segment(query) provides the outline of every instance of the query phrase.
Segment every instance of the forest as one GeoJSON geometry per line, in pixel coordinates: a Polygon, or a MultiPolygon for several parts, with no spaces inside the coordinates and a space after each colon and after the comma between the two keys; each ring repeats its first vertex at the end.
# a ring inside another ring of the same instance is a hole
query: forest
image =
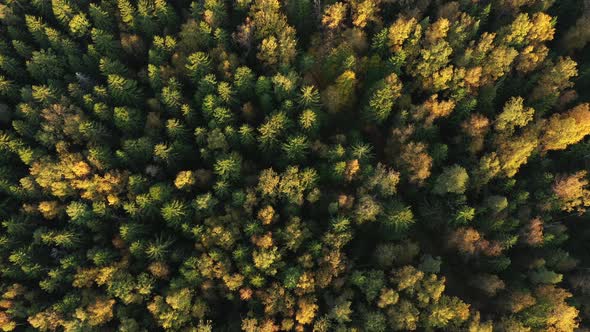
{"type": "Polygon", "coordinates": [[[0,0],[0,331],[131,332],[165,331],[326,332],[446,331],[459,332],[590,332],[590,0],[0,0]]]}

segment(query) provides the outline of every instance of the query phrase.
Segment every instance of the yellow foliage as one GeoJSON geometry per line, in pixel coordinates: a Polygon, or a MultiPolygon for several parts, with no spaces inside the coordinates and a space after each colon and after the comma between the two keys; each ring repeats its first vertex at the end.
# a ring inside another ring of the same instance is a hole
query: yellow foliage
{"type": "Polygon", "coordinates": [[[484,139],[485,135],[488,131],[490,126],[490,121],[484,116],[478,113],[473,113],[469,118],[461,123],[461,127],[464,133],[468,135],[472,140],[469,146],[469,150],[472,152],[476,152],[483,149],[484,143],[484,139]]]}
{"type": "Polygon", "coordinates": [[[39,203],[38,208],[39,212],[43,215],[43,217],[50,220],[55,218],[59,212],[58,206],[59,206],[57,201],[43,201],[39,203]]]}
{"type": "Polygon", "coordinates": [[[488,183],[490,179],[494,178],[496,176],[501,172],[501,168],[500,161],[496,152],[491,152],[491,153],[484,155],[480,160],[478,168],[476,172],[476,182],[480,185],[488,183]]]}
{"type": "Polygon", "coordinates": [[[389,44],[393,52],[400,51],[405,40],[409,37],[411,32],[416,25],[418,21],[414,18],[406,19],[400,16],[390,27],[388,31],[388,36],[389,44]]]}
{"type": "Polygon", "coordinates": [[[386,288],[382,288],[381,291],[378,303],[377,304],[379,308],[384,308],[388,306],[396,304],[399,298],[399,294],[392,289],[386,288]]]}
{"type": "Polygon", "coordinates": [[[574,85],[570,80],[570,79],[578,75],[577,67],[577,63],[569,57],[564,58],[560,57],[555,65],[547,68],[542,74],[538,81],[537,85],[530,95],[533,100],[538,100],[546,97],[558,94],[563,90],[574,85]]]}
{"type": "Polygon", "coordinates": [[[14,303],[12,300],[4,299],[0,299],[0,308],[4,309],[8,309],[12,307],[14,303]]]}
{"type": "Polygon", "coordinates": [[[280,254],[277,247],[273,247],[272,249],[268,249],[256,250],[253,253],[253,261],[255,266],[261,270],[266,271],[272,275],[276,274],[276,269],[270,269],[273,264],[280,259],[280,254]]]}
{"type": "Polygon", "coordinates": [[[554,36],[555,30],[552,23],[552,17],[544,13],[540,12],[541,13],[535,13],[532,18],[532,26],[528,34],[528,39],[532,42],[541,42],[548,41],[552,40],[554,36]]]}
{"type": "Polygon", "coordinates": [[[85,318],[91,326],[95,326],[105,324],[113,318],[113,307],[115,303],[115,299],[102,299],[98,298],[94,303],[90,304],[87,308],[87,315],[84,315],[85,318]]]}
{"type": "Polygon", "coordinates": [[[353,25],[360,28],[364,28],[368,23],[373,22],[380,22],[379,13],[379,4],[380,0],[352,0],[351,3],[353,15],[352,20],[353,18],[353,25]]]}
{"type": "Polygon", "coordinates": [[[316,298],[309,296],[311,297],[304,297],[299,299],[298,304],[298,308],[295,319],[300,324],[304,325],[312,323],[317,311],[319,307],[316,303],[316,298]]]}
{"type": "Polygon", "coordinates": [[[513,313],[517,313],[529,307],[530,307],[536,303],[536,299],[528,292],[522,291],[514,291],[509,295],[508,304],[509,310],[513,313]]]}
{"type": "Polygon", "coordinates": [[[120,202],[118,195],[124,192],[128,176],[127,172],[111,171],[102,176],[95,174],[92,179],[74,180],[72,182],[72,186],[76,189],[82,190],[81,197],[90,201],[105,200],[110,205],[116,205],[120,202]]]}
{"type": "Polygon", "coordinates": [[[497,117],[495,123],[495,129],[499,131],[505,131],[508,133],[512,133],[516,127],[523,127],[533,119],[534,109],[529,107],[524,108],[524,99],[519,96],[517,97],[511,97],[505,104],[502,112],[497,117]]]}
{"type": "Polygon", "coordinates": [[[252,242],[257,246],[261,248],[267,249],[272,247],[273,245],[272,233],[271,232],[267,232],[267,233],[261,236],[252,235],[252,242]]]}
{"type": "Polygon", "coordinates": [[[498,46],[491,51],[482,67],[482,84],[487,84],[492,83],[507,73],[510,69],[510,67],[516,57],[517,57],[518,53],[514,48],[502,46],[498,46]]]}
{"type": "Polygon", "coordinates": [[[590,103],[585,103],[577,106],[563,114],[554,114],[549,120],[545,127],[541,138],[541,142],[545,151],[550,150],[561,150],[572,144],[574,144],[580,141],[585,137],[590,134],[590,103]]]}
{"type": "Polygon", "coordinates": [[[553,332],[564,332],[573,331],[579,326],[577,319],[579,312],[576,308],[567,304],[566,299],[570,298],[572,295],[564,289],[558,288],[553,285],[543,285],[536,289],[535,293],[537,297],[551,304],[551,310],[546,317],[547,322],[546,331],[553,332]]]}
{"type": "Polygon", "coordinates": [[[480,36],[480,38],[474,49],[473,53],[476,58],[482,58],[487,54],[494,48],[494,44],[493,43],[497,33],[493,33],[485,32],[480,36]]]}
{"type": "Polygon", "coordinates": [[[264,225],[267,225],[272,223],[275,217],[275,212],[274,208],[270,205],[268,205],[258,211],[258,219],[261,220],[264,225]]]}
{"type": "Polygon", "coordinates": [[[83,158],[79,153],[68,153],[65,146],[60,146],[60,158],[58,162],[53,162],[49,160],[41,160],[34,163],[30,169],[30,174],[42,188],[50,190],[52,195],[61,198],[66,197],[75,193],[75,189],[82,191],[80,195],[82,198],[93,201],[103,200],[107,202],[111,205],[115,205],[119,204],[119,200],[118,195],[124,191],[128,176],[127,172],[114,171],[108,172],[103,176],[96,174],[90,177],[92,170],[88,163],[82,160],[83,158]]]}
{"type": "Polygon", "coordinates": [[[427,146],[423,143],[410,142],[404,146],[400,157],[402,162],[409,171],[410,175],[410,181],[412,182],[421,184],[426,179],[430,176],[430,170],[432,166],[432,159],[427,152],[427,146]]]}
{"type": "Polygon", "coordinates": [[[87,288],[92,287],[96,279],[99,274],[99,269],[95,268],[88,268],[86,269],[79,269],[74,276],[74,281],[73,279],[72,285],[77,288],[87,288]]]}
{"type": "Polygon", "coordinates": [[[64,321],[60,314],[53,310],[49,309],[49,310],[39,312],[32,316],[28,317],[28,323],[35,328],[41,331],[54,331],[64,324],[64,321]]]}
{"type": "Polygon", "coordinates": [[[159,262],[154,262],[150,264],[148,268],[151,274],[158,278],[163,279],[167,279],[168,276],[170,271],[169,270],[168,266],[165,262],[157,261],[159,262]]]}
{"type": "Polygon", "coordinates": [[[77,177],[84,177],[90,174],[91,170],[90,166],[85,162],[83,161],[79,161],[72,166],[72,170],[76,176],[77,177]]]}
{"type": "Polygon", "coordinates": [[[354,177],[360,170],[360,165],[358,159],[354,159],[347,162],[344,174],[345,178],[347,181],[351,181],[354,177]]]}
{"type": "Polygon", "coordinates": [[[432,124],[433,121],[438,118],[445,117],[451,114],[455,106],[455,102],[452,100],[446,100],[438,101],[438,95],[434,94],[422,105],[417,115],[421,117],[425,117],[426,124],[432,124]]]}
{"type": "Polygon", "coordinates": [[[464,78],[465,82],[468,86],[472,88],[476,88],[479,87],[480,83],[480,79],[482,74],[482,67],[478,66],[477,67],[473,67],[468,69],[465,74],[464,78]]]}
{"type": "Polygon", "coordinates": [[[438,71],[434,72],[431,78],[426,78],[424,81],[424,89],[431,89],[434,91],[440,91],[448,88],[449,87],[448,83],[453,79],[454,79],[456,75],[464,75],[464,70],[454,70],[453,65],[448,65],[450,66],[445,67],[438,71]]]}
{"type": "Polygon", "coordinates": [[[337,2],[329,6],[325,9],[324,14],[322,18],[322,24],[328,28],[332,30],[336,29],[340,27],[347,16],[348,7],[347,3],[337,2]]]}
{"type": "Polygon", "coordinates": [[[234,291],[238,289],[242,286],[244,279],[244,277],[237,273],[236,274],[230,275],[224,275],[223,279],[226,285],[230,291],[234,291]]]}
{"type": "Polygon", "coordinates": [[[497,154],[502,170],[507,177],[513,177],[518,171],[521,165],[525,164],[528,160],[529,157],[538,146],[538,139],[536,135],[535,128],[534,127],[517,137],[506,137],[500,138],[498,145],[497,154]]]}
{"type": "Polygon", "coordinates": [[[428,27],[425,33],[425,40],[430,44],[434,43],[440,39],[444,39],[447,35],[450,27],[450,23],[448,19],[444,18],[440,18],[428,27]]]}
{"type": "Polygon", "coordinates": [[[587,173],[586,171],[580,171],[568,176],[561,176],[557,178],[553,186],[553,191],[558,198],[561,204],[561,209],[567,211],[567,212],[576,211],[581,214],[586,211],[586,207],[590,206],[590,190],[588,187],[589,181],[586,179],[587,173]]]}
{"type": "Polygon", "coordinates": [[[184,288],[169,294],[166,296],[165,301],[172,309],[177,310],[182,310],[186,308],[190,303],[191,297],[192,297],[190,289],[184,288]]]}
{"type": "Polygon", "coordinates": [[[489,119],[483,115],[475,113],[470,116],[470,118],[464,121],[461,125],[464,132],[471,137],[477,137],[485,135],[489,129],[490,123],[489,119]]]}
{"type": "Polygon", "coordinates": [[[8,288],[2,296],[2,298],[10,299],[14,299],[18,296],[23,294],[25,290],[24,286],[20,285],[22,284],[15,283],[8,288]]]}
{"type": "Polygon", "coordinates": [[[270,66],[277,64],[279,60],[279,45],[276,36],[270,36],[264,39],[263,39],[259,48],[259,52],[257,54],[257,58],[261,61],[270,66]]]}
{"type": "Polygon", "coordinates": [[[276,195],[278,186],[280,181],[280,178],[276,172],[271,168],[263,170],[260,174],[258,186],[258,190],[262,193],[263,196],[267,196],[271,197],[276,195]]]}
{"type": "Polygon", "coordinates": [[[189,171],[182,171],[178,173],[174,182],[176,188],[183,190],[184,189],[190,189],[190,187],[194,185],[196,181],[194,173],[192,171],[188,170],[189,171]]]}
{"type": "Polygon", "coordinates": [[[346,70],[336,79],[335,84],[328,86],[323,92],[322,99],[327,109],[331,113],[336,113],[352,105],[349,105],[353,102],[355,97],[356,75],[352,70],[346,70]]]}
{"type": "Polygon", "coordinates": [[[120,269],[116,266],[105,266],[107,267],[100,268],[95,280],[98,285],[104,285],[111,281],[113,277],[113,275],[120,269]]]}
{"type": "Polygon", "coordinates": [[[16,322],[12,321],[10,316],[6,313],[4,311],[0,311],[0,330],[7,332],[12,331],[16,328],[16,322]]]}
{"type": "Polygon", "coordinates": [[[520,45],[520,44],[524,43],[525,39],[533,27],[533,23],[531,22],[527,13],[520,13],[508,28],[508,32],[503,38],[505,43],[508,44],[520,45]]]}
{"type": "Polygon", "coordinates": [[[252,296],[253,292],[251,288],[243,288],[239,290],[240,295],[240,299],[246,301],[252,298],[252,296]]]}
{"type": "Polygon", "coordinates": [[[543,61],[547,57],[549,49],[543,44],[539,44],[537,45],[528,45],[522,50],[517,58],[516,69],[521,72],[526,73],[530,72],[536,69],[543,61]]]}
{"type": "Polygon", "coordinates": [[[314,277],[312,273],[308,271],[305,271],[299,278],[297,285],[297,294],[300,295],[308,293],[314,293],[315,283],[314,277]]]}

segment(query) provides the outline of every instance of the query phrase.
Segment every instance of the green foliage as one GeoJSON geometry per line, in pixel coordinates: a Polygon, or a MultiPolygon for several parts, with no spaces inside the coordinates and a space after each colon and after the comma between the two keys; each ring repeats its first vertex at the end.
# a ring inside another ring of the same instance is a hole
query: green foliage
{"type": "Polygon", "coordinates": [[[401,95],[401,83],[396,75],[392,74],[387,78],[378,83],[374,91],[369,98],[369,104],[365,110],[366,117],[371,121],[374,121],[380,123],[384,122],[389,116],[396,100],[401,95]]]}
{"type": "Polygon", "coordinates": [[[108,75],[108,88],[114,102],[118,105],[124,105],[133,106],[138,104],[142,97],[137,82],[133,80],[127,79],[121,76],[117,75],[108,75]]]}
{"type": "Polygon", "coordinates": [[[444,169],[442,173],[437,178],[433,190],[434,193],[438,194],[442,194],[451,193],[460,194],[464,193],[466,189],[468,184],[469,176],[464,168],[458,165],[454,165],[444,169]]]}
{"type": "Polygon", "coordinates": [[[194,83],[198,83],[200,79],[206,75],[210,70],[210,61],[209,56],[202,52],[196,52],[188,56],[186,68],[188,76],[194,83]]]}
{"type": "Polygon", "coordinates": [[[174,227],[179,225],[188,220],[190,213],[188,205],[181,201],[175,200],[170,202],[165,203],[161,210],[161,214],[164,220],[169,224],[174,227]]]}
{"type": "Polygon", "coordinates": [[[222,179],[235,179],[239,178],[241,170],[241,159],[237,154],[233,154],[225,158],[217,160],[214,166],[214,172],[222,179]]]}
{"type": "Polygon", "coordinates": [[[0,330],[5,331],[333,331],[583,331],[590,320],[588,253],[590,183],[586,170],[590,130],[590,105],[588,101],[588,16],[585,1],[401,1],[357,0],[341,1],[219,0],[187,1],[145,0],[9,0],[0,2],[0,330]]]}
{"type": "MultiPolygon", "coordinates": [[[[50,79],[59,79],[63,75],[65,71],[60,60],[57,55],[50,50],[46,52],[45,50],[42,50],[38,52],[33,52],[31,60],[27,62],[27,69],[30,74],[33,78],[39,82],[46,82],[50,79]]],[[[10,73],[10,69],[6,71],[10,73]]]]}
{"type": "Polygon", "coordinates": [[[125,107],[115,107],[113,114],[113,121],[115,126],[124,133],[133,133],[137,131],[142,128],[143,120],[139,111],[139,110],[131,108],[125,107]]]}
{"type": "Polygon", "coordinates": [[[282,149],[285,154],[286,158],[290,161],[297,161],[302,160],[305,156],[307,152],[308,148],[308,144],[307,140],[305,136],[297,136],[289,138],[283,145],[282,149]]]}

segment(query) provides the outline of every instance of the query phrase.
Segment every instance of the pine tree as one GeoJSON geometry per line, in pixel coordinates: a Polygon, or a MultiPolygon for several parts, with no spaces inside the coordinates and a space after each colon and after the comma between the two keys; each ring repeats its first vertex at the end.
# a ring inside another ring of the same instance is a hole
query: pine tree
{"type": "Polygon", "coordinates": [[[131,106],[138,105],[141,98],[141,91],[136,81],[129,79],[123,77],[118,75],[108,75],[108,85],[109,91],[115,103],[119,105],[124,105],[131,106]]]}
{"type": "Polygon", "coordinates": [[[187,74],[196,85],[201,78],[210,72],[210,59],[205,53],[201,52],[196,52],[188,56],[186,66],[187,74]]]}

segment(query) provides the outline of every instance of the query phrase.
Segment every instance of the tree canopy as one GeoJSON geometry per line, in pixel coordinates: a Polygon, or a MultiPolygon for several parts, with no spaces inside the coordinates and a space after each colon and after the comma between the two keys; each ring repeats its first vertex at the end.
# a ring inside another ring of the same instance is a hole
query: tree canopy
{"type": "Polygon", "coordinates": [[[579,0],[325,0],[0,0],[0,331],[199,331],[275,332],[280,331],[464,331],[468,332],[587,331],[590,327],[590,2],[579,0]]]}

